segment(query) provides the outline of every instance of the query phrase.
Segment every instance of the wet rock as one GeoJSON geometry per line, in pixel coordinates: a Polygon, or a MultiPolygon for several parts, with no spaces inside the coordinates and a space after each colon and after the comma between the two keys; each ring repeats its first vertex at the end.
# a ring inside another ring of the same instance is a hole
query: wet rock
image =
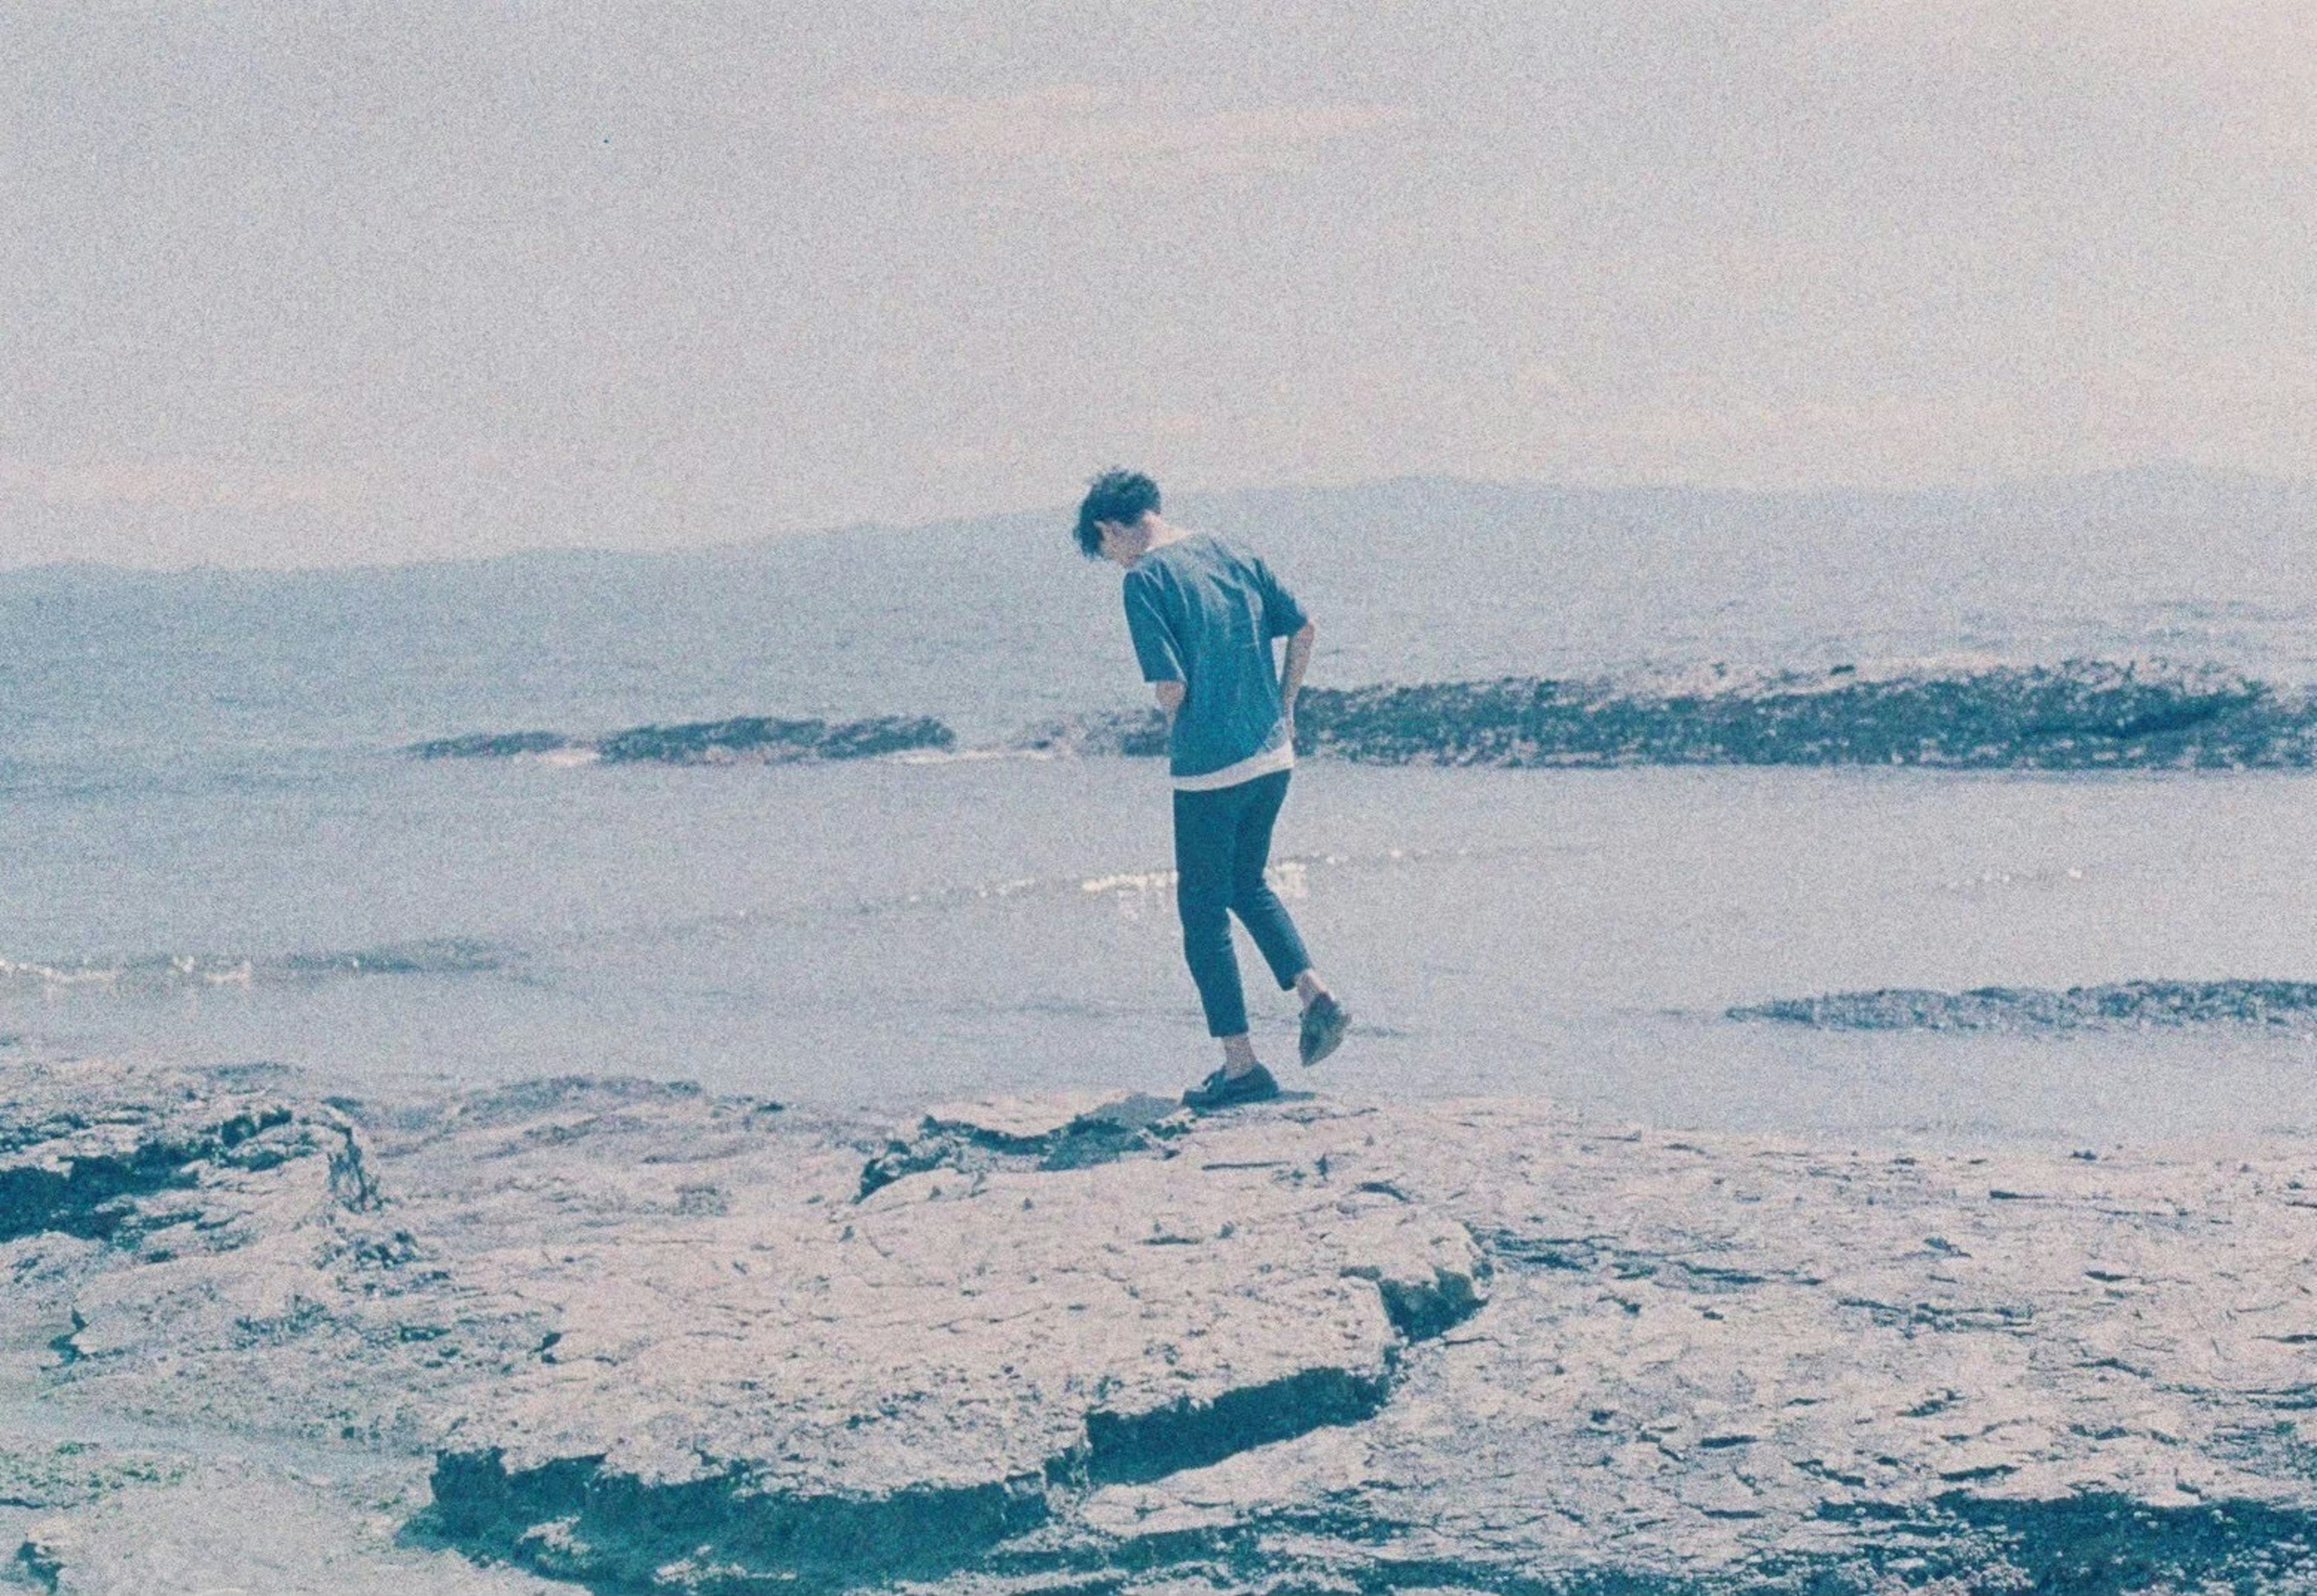
{"type": "Polygon", "coordinates": [[[645,760],[683,764],[792,760],[810,758],[841,759],[912,750],[946,749],[954,742],[953,733],[943,722],[928,718],[882,717],[833,724],[822,721],[746,717],[719,722],[637,728],[606,736],[595,745],[604,759],[613,762],[645,760]]]}
{"type": "MultiPolygon", "coordinates": [[[[2317,763],[2317,696],[2212,668],[2088,660],[2049,666],[1843,666],[1821,672],[1696,671],[1682,675],[1560,680],[1527,677],[1346,689],[1306,687],[1298,702],[1298,751],[1371,762],[1525,767],[1606,767],[1641,765],[1918,765],[1974,768],[2306,768],[2317,763]]],[[[1162,755],[1167,749],[1164,722],[1155,714],[1112,714],[1040,730],[1028,746],[1094,754],[1162,755]]]]}
{"type": "Polygon", "coordinates": [[[1164,715],[1152,710],[1141,712],[1114,712],[1045,723],[1024,735],[1017,745],[1027,750],[1093,756],[1164,757],[1168,750],[1168,728],[1164,715]]]}
{"type": "Polygon", "coordinates": [[[955,735],[944,722],[928,717],[883,716],[834,723],[818,719],[741,717],[712,722],[635,727],[593,739],[545,731],[468,735],[419,742],[406,751],[425,758],[492,758],[553,754],[578,755],[611,762],[700,764],[787,762],[804,759],[847,759],[953,747],[955,735]]]}
{"type": "Polygon", "coordinates": [[[2247,1025],[2296,1032],[2317,1031],[2317,983],[2254,981],[2187,982],[2141,981],[2053,991],[2044,989],[1983,988],[1955,994],[1912,988],[1844,992],[1731,1008],[1727,1018],[1743,1021],[1776,1021],[1831,1029],[1886,1030],[1913,1029],[2029,1032],[2247,1025]]]}
{"type": "Polygon", "coordinates": [[[24,1539],[18,1547],[13,1561],[27,1583],[55,1596],[64,1567],[64,1553],[52,1538],[36,1534],[24,1539]]]}
{"type": "Polygon", "coordinates": [[[407,751],[423,758],[505,758],[548,753],[585,747],[584,742],[560,732],[537,731],[504,733],[478,733],[426,740],[410,746],[407,751]]]}
{"type": "Polygon", "coordinates": [[[183,1213],[183,1202],[170,1196],[200,1186],[205,1170],[264,1170],[314,1151],[313,1134],[282,1098],[264,1089],[248,1089],[233,1075],[146,1074],[130,1094],[115,1095],[120,1075],[105,1067],[67,1066],[45,1070],[12,1070],[0,1078],[0,1242],[44,1231],[101,1240],[133,1240],[156,1225],[158,1215],[183,1213]]]}
{"type": "MultiPolygon", "coordinates": [[[[2229,670],[2156,661],[2080,660],[2048,666],[1878,664],[1802,672],[1736,671],[1717,667],[1682,674],[1564,679],[1527,678],[1303,690],[1297,713],[1300,751],[1371,762],[1537,767],[1722,764],[1942,766],[1962,768],[2307,768],[2317,764],[2317,693],[2273,686],[2229,670]]],[[[888,716],[845,722],[763,717],[634,728],[594,739],[548,731],[467,735],[414,744],[409,751],[425,758],[543,755],[686,764],[844,758],[954,747],[953,731],[934,718],[888,716]]],[[[1103,713],[1044,723],[1012,740],[1012,748],[1036,752],[1158,758],[1168,748],[1165,717],[1150,710],[1103,713]]]]}

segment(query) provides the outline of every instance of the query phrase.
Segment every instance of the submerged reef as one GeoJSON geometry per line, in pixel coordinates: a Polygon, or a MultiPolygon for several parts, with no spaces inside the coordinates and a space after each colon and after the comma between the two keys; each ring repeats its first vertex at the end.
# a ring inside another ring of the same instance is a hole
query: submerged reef
{"type": "Polygon", "coordinates": [[[2317,761],[2317,700],[2223,670],[2080,661],[2046,667],[1836,668],[1817,673],[1704,672],[1677,679],[1555,681],[1534,679],[1305,693],[1299,709],[1299,738],[1314,751],[1373,761],[1528,766],[1877,764],[1945,766],[1969,768],[2306,767],[2317,761]]]}
{"type": "Polygon", "coordinates": [[[196,1564],[212,1587],[291,1588],[289,1525],[350,1590],[831,1592],[907,1583],[920,1592],[1472,1590],[1876,1592],[1897,1589],[2317,1589],[2317,1305],[2310,1282],[2311,1147],[2288,1138],[2209,1154],[1874,1152],[1767,1138],[1617,1130],[1517,1100],[1375,1107],[1293,1098],[1201,1119],[1151,1098],[1058,1098],[945,1105],[899,1128],[665,1083],[564,1078],[422,1101],[319,1101],[286,1071],[202,1071],[24,1060],[0,1074],[0,1556],[52,1592],[174,1588],[196,1564]],[[56,1416],[147,1425],[133,1453],[55,1437],[56,1416]],[[19,1436],[34,1403],[51,1433],[19,1436]]]}
{"type": "MultiPolygon", "coordinates": [[[[2077,661],[2050,666],[1838,666],[1826,671],[1769,673],[1711,668],[1679,676],[1554,680],[1531,677],[1343,689],[1306,687],[1298,704],[1298,751],[1367,762],[1523,767],[1856,764],[2067,770],[2116,768],[2306,768],[2317,764],[2317,695],[2275,686],[2226,670],[2145,663],[2077,661]]],[[[1165,727],[1157,715],[1114,713],[1040,729],[1028,747],[1132,756],[1165,753],[1165,727]]]]}
{"type": "Polygon", "coordinates": [[[848,759],[908,751],[948,749],[956,742],[953,731],[944,722],[929,717],[883,716],[834,723],[818,719],[741,717],[712,722],[641,726],[593,738],[548,731],[471,734],[412,744],[406,751],[424,758],[501,758],[559,754],[613,762],[651,762],[683,765],[785,762],[806,759],[848,759]]]}
{"type": "Polygon", "coordinates": [[[1842,992],[1732,1008],[1726,1014],[1731,1019],[1779,1021],[1829,1029],[1879,1030],[1926,1029],[2026,1032],[2166,1028],[2237,1024],[2299,1032],[2317,1032],[2317,983],[2262,981],[2172,982],[2143,981],[2065,989],[1982,988],[1956,994],[1913,988],[1842,992]]]}

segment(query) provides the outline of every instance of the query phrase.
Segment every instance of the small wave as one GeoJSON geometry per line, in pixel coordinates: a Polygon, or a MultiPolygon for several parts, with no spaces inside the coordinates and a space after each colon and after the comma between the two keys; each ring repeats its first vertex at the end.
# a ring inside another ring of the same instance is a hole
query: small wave
{"type": "Polygon", "coordinates": [[[2317,983],[2262,981],[2182,982],[2139,981],[2069,989],[1984,988],[1956,993],[1911,988],[1842,992],[1729,1009],[1727,1018],[1743,1021],[1774,1021],[1839,1030],[1947,1030],[2023,1033],[2219,1027],[2255,1027],[2302,1034],[2317,1033],[2317,983]]]}
{"type": "Polygon", "coordinates": [[[470,974],[503,971],[512,963],[506,952],[479,942],[447,937],[359,949],[263,955],[163,953],[115,958],[95,957],[18,961],[0,958],[0,986],[52,991],[85,989],[134,993],[199,991],[229,987],[306,983],[355,977],[470,974]]]}
{"type": "MultiPolygon", "coordinates": [[[[996,899],[1034,893],[1131,901],[1174,891],[1179,875],[1170,868],[1114,872],[1083,877],[1028,878],[910,897],[907,906],[948,902],[968,898],[996,899]]],[[[1466,849],[1393,849],[1364,856],[1332,853],[1285,856],[1275,860],[1266,870],[1266,882],[1283,897],[1300,900],[1308,896],[1313,870],[1386,868],[1406,864],[1471,857],[1481,850],[1466,849]]],[[[901,906],[887,903],[863,906],[866,910],[901,906]]]]}
{"type": "Polygon", "coordinates": [[[1177,873],[1169,869],[1110,874],[1081,880],[1078,884],[1082,893],[1099,894],[1124,892],[1141,892],[1171,889],[1177,880],[1177,873]]]}
{"type": "Polygon", "coordinates": [[[906,752],[891,756],[895,762],[907,765],[939,765],[984,763],[998,761],[1039,762],[1050,761],[1057,756],[1052,749],[1034,748],[990,747],[906,752]]]}
{"type": "MultiPolygon", "coordinates": [[[[1086,876],[1070,874],[1019,878],[935,890],[861,902],[854,912],[871,915],[941,909],[975,902],[1023,899],[1109,903],[1129,917],[1139,917],[1157,899],[1171,901],[1178,873],[1170,867],[1109,872],[1086,876]]],[[[1387,849],[1370,854],[1320,853],[1275,858],[1266,870],[1266,882],[1284,899],[1301,901],[1310,896],[1315,872],[1382,870],[1447,861],[1533,856],[1540,851],[1562,852],[1565,848],[1528,847],[1516,849],[1491,848],[1387,849]]]]}
{"type": "MultiPolygon", "coordinates": [[[[1042,901],[1051,904],[1108,903],[1128,917],[1137,917],[1164,899],[1169,913],[1176,874],[1173,869],[1153,869],[1014,877],[862,900],[846,905],[791,906],[736,910],[694,919],[644,924],[631,923],[586,934],[587,941],[742,934],[832,915],[868,918],[930,912],[982,903],[1042,901]]],[[[1309,895],[1311,873],[1320,870],[1376,870],[1447,860],[1530,856],[1578,850],[1566,845],[1531,846],[1514,848],[1389,849],[1364,855],[1330,853],[1282,857],[1272,864],[1266,876],[1283,898],[1300,899],[1309,895]]]]}

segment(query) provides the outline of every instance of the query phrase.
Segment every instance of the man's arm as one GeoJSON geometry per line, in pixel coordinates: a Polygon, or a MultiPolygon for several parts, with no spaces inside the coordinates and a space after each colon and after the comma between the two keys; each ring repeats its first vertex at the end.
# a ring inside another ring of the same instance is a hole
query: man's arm
{"type": "Polygon", "coordinates": [[[1121,587],[1131,638],[1145,680],[1153,686],[1156,698],[1170,726],[1186,695],[1180,650],[1168,623],[1156,579],[1139,569],[1129,571],[1121,587]]]}
{"type": "Polygon", "coordinates": [[[1317,626],[1307,618],[1302,625],[1288,638],[1282,668],[1281,696],[1291,740],[1293,734],[1296,701],[1314,644],[1317,626]]]}

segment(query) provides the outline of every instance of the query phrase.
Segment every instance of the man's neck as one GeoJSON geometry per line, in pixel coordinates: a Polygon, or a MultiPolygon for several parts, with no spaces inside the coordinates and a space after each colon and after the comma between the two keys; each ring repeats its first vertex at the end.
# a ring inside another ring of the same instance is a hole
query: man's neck
{"type": "Polygon", "coordinates": [[[1148,517],[1145,525],[1149,539],[1142,551],[1146,553],[1189,535],[1187,531],[1169,525],[1154,513],[1148,517]]]}

